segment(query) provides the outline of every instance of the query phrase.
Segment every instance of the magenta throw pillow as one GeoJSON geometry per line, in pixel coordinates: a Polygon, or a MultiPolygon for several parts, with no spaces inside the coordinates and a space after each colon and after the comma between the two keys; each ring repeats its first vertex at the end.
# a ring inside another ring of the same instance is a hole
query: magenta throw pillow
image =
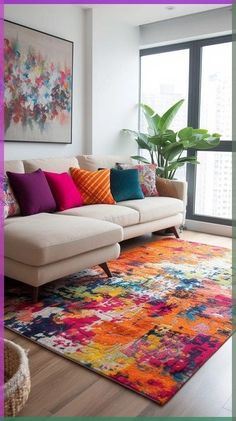
{"type": "Polygon", "coordinates": [[[38,169],[37,171],[30,173],[20,173],[6,172],[11,186],[17,200],[19,204],[22,216],[26,216],[31,215],[43,212],[54,212],[56,209],[56,203],[54,199],[48,183],[46,177],[41,169],[38,169]]]}
{"type": "Polygon", "coordinates": [[[74,183],[73,179],[66,173],[58,173],[44,172],[53,195],[57,205],[57,209],[60,211],[76,207],[79,207],[83,205],[83,202],[81,194],[74,183]]]}

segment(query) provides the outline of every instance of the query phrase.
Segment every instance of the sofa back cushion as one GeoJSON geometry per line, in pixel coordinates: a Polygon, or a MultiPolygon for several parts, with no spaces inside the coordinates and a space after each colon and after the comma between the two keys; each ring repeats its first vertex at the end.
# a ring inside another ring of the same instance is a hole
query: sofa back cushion
{"type": "Polygon", "coordinates": [[[109,169],[115,167],[115,166],[117,162],[121,162],[125,164],[131,164],[135,162],[130,157],[121,155],[104,155],[98,156],[100,155],[82,155],[77,157],[78,159],[80,168],[83,169],[90,171],[95,171],[99,169],[100,168],[107,168],[109,169]]]}
{"type": "Polygon", "coordinates": [[[44,171],[60,173],[66,172],[70,173],[69,172],[70,167],[79,167],[78,160],[74,157],[70,157],[68,158],[51,158],[37,159],[25,160],[23,161],[24,165],[25,172],[29,173],[35,171],[40,168],[44,171]]]}
{"type": "Polygon", "coordinates": [[[4,162],[4,173],[8,172],[7,171],[19,173],[23,173],[25,172],[24,167],[23,161],[21,160],[9,160],[4,162]]]}

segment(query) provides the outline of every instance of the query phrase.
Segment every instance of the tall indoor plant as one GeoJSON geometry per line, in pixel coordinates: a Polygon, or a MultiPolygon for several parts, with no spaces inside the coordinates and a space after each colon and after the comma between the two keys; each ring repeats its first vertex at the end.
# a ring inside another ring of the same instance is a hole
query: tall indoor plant
{"type": "Polygon", "coordinates": [[[132,156],[132,158],[145,163],[157,163],[157,175],[162,178],[173,179],[177,169],[187,163],[192,164],[198,164],[196,156],[182,156],[184,151],[189,149],[204,150],[213,148],[219,144],[221,135],[217,133],[210,135],[206,129],[195,129],[191,127],[186,127],[176,132],[170,128],[172,122],[176,114],[185,100],[180,100],[171,107],[161,117],[149,106],[145,104],[140,105],[146,119],[148,128],[148,133],[138,132],[126,129],[121,131],[135,139],[140,149],[147,150],[150,156],[150,161],[142,156],[132,156]]]}

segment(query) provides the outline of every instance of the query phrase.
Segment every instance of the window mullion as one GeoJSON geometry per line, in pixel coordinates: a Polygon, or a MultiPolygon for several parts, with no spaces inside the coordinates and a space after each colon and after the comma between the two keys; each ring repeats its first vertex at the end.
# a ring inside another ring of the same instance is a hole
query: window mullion
{"type": "Polygon", "coordinates": [[[201,73],[201,45],[197,42],[193,42],[190,48],[190,52],[189,75],[189,89],[188,102],[189,106],[188,115],[188,125],[195,128],[199,127],[200,100],[200,95],[201,73]]]}
{"type": "MultiPolygon", "coordinates": [[[[190,50],[189,73],[189,84],[188,107],[188,126],[195,128],[199,128],[200,102],[201,74],[201,48],[200,43],[196,41],[191,44],[190,50]]],[[[186,215],[188,219],[192,219],[194,214],[195,204],[196,178],[196,165],[187,164],[186,174],[186,178],[188,183],[188,194],[187,215],[186,215]]],[[[197,155],[197,151],[190,148],[187,152],[188,157],[197,155]]]]}

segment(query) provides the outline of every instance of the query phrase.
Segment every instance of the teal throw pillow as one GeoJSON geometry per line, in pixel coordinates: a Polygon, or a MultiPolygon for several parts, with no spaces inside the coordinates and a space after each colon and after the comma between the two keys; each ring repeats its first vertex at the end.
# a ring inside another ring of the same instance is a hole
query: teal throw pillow
{"type": "Polygon", "coordinates": [[[111,191],[114,198],[116,202],[138,199],[145,199],[140,185],[139,178],[139,173],[137,169],[129,169],[125,170],[115,169],[111,169],[110,177],[111,187],[111,191]]]}

